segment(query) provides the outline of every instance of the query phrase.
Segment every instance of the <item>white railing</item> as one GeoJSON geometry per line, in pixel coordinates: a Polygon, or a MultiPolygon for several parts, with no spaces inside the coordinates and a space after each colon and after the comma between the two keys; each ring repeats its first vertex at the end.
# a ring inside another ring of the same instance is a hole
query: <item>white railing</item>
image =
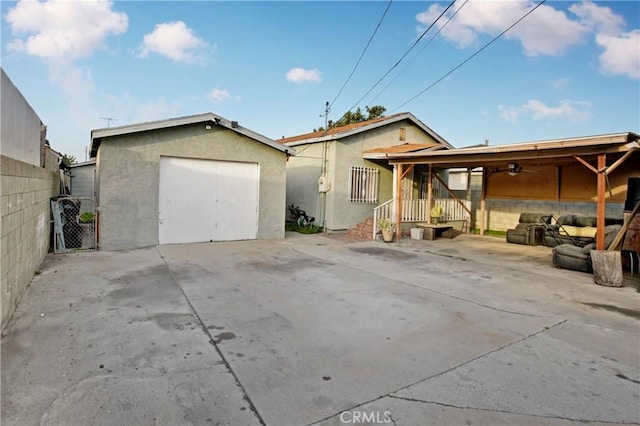
{"type": "Polygon", "coordinates": [[[372,239],[376,240],[375,239],[378,231],[377,226],[378,220],[383,218],[387,219],[391,219],[394,199],[391,199],[382,204],[381,204],[374,208],[373,223],[373,232],[372,239]]]}
{"type": "MultiPolygon", "coordinates": [[[[462,204],[457,200],[448,198],[442,199],[435,199],[434,204],[442,207],[442,211],[441,221],[466,221],[467,227],[471,219],[469,212],[471,209],[471,201],[467,200],[461,200],[462,204]]],[[[429,221],[430,212],[427,207],[427,199],[410,199],[406,200],[402,200],[402,222],[425,222],[429,221]]],[[[396,200],[392,199],[374,208],[373,229],[373,233],[372,237],[374,240],[377,233],[377,221],[383,218],[393,220],[395,219],[393,212],[396,200]]]]}

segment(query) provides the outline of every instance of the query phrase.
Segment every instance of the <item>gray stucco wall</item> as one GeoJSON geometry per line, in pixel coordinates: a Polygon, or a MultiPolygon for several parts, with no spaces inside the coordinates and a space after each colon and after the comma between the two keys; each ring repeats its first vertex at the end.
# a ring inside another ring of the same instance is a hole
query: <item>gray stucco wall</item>
{"type": "MultiPolygon", "coordinates": [[[[316,218],[316,223],[322,224],[322,196],[318,190],[318,178],[320,177],[322,169],[322,152],[324,144],[320,143],[296,147],[297,155],[288,159],[286,172],[287,176],[286,191],[286,200],[287,206],[293,204],[305,211],[308,215],[316,218]]],[[[335,142],[328,142],[328,152],[335,152],[335,142]]]]}
{"type": "Polygon", "coordinates": [[[43,165],[42,152],[44,147],[42,137],[43,128],[41,120],[3,70],[0,68],[1,81],[0,94],[0,129],[0,146],[2,155],[34,165],[39,166],[43,165]]]}
{"type": "MultiPolygon", "coordinates": [[[[393,190],[393,171],[386,161],[375,162],[362,159],[364,151],[407,143],[435,143],[436,141],[426,134],[420,128],[408,121],[402,121],[338,140],[329,143],[328,175],[331,189],[326,195],[326,228],[330,231],[340,231],[353,227],[358,223],[373,215],[374,207],[392,198],[393,190]],[[358,203],[349,201],[347,197],[349,170],[350,166],[374,167],[380,170],[378,203],[358,203]],[[405,141],[400,140],[400,128],[405,128],[405,141]]],[[[321,219],[322,215],[317,208],[323,204],[319,200],[317,180],[320,173],[322,150],[322,143],[296,146],[298,155],[290,159],[287,165],[287,204],[297,204],[311,215],[321,219]]]]}
{"type": "Polygon", "coordinates": [[[216,160],[260,163],[258,239],[282,238],[284,234],[285,208],[286,157],[284,153],[232,131],[214,126],[211,130],[205,129],[205,123],[197,124],[113,137],[103,140],[97,156],[98,204],[100,208],[99,230],[100,248],[109,250],[128,249],[158,245],[159,161],[161,156],[169,156],[216,160]]]}
{"type": "Polygon", "coordinates": [[[1,179],[0,199],[1,213],[0,230],[1,252],[0,272],[1,328],[5,326],[28,286],[35,272],[40,266],[49,250],[50,242],[50,198],[58,194],[59,182],[59,175],[45,169],[1,155],[0,160],[0,171],[1,179]]]}

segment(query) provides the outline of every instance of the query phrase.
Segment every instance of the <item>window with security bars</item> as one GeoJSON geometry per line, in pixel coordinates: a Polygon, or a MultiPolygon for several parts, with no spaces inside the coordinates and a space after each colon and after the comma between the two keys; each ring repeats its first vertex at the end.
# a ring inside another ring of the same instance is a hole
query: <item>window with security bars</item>
{"type": "Polygon", "coordinates": [[[379,169],[356,166],[351,166],[349,170],[349,176],[348,199],[352,202],[377,203],[378,197],[379,169]]]}

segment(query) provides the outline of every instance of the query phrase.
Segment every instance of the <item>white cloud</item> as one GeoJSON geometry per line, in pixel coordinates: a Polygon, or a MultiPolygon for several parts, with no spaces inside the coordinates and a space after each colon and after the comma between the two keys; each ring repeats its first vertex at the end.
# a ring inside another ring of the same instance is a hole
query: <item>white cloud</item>
{"type": "Polygon", "coordinates": [[[157,24],[152,32],[144,36],[142,45],[140,51],[140,56],[145,57],[151,52],[157,53],[175,61],[182,62],[197,62],[202,60],[202,55],[199,50],[205,48],[208,44],[203,40],[197,37],[192,30],[183,21],[176,21],[172,22],[157,24]]]}
{"type": "MultiPolygon", "coordinates": [[[[520,42],[525,53],[530,56],[547,55],[554,55],[562,52],[568,47],[582,42],[589,30],[587,26],[577,21],[572,20],[563,12],[547,5],[542,5],[504,35],[504,39],[514,39],[520,42]]],[[[535,6],[535,2],[527,1],[479,1],[470,0],[447,25],[441,32],[442,37],[451,41],[463,48],[476,44],[481,35],[493,37],[499,34],[519,19],[535,6]]],[[[417,28],[421,32],[436,19],[443,9],[440,5],[432,5],[425,12],[418,14],[415,18],[425,27],[417,28]]],[[[460,5],[459,0],[436,25],[441,28],[460,5]]]]}
{"type": "Polygon", "coordinates": [[[500,115],[505,121],[512,122],[516,122],[522,116],[527,116],[535,120],[550,119],[565,119],[574,122],[579,122],[586,121],[590,116],[589,110],[592,105],[588,102],[580,101],[562,100],[557,107],[551,107],[538,100],[533,99],[520,106],[499,106],[500,115]]]}
{"type": "Polygon", "coordinates": [[[295,83],[300,84],[306,82],[321,82],[320,71],[316,69],[308,70],[301,68],[293,68],[286,73],[286,79],[295,83]]]}
{"type": "Polygon", "coordinates": [[[110,35],[126,33],[128,23],[128,18],[126,14],[112,11],[113,2],[107,0],[85,1],[79,1],[51,0],[43,2],[28,0],[20,0],[17,5],[6,14],[6,21],[11,25],[12,33],[17,36],[27,34],[26,38],[17,37],[9,43],[9,47],[14,50],[23,51],[31,55],[51,60],[65,60],[72,61],[76,59],[90,56],[95,50],[103,47],[105,39],[110,35]]]}
{"type": "Polygon", "coordinates": [[[573,13],[580,18],[581,22],[594,30],[607,34],[619,34],[624,26],[624,19],[620,16],[615,14],[610,8],[597,5],[589,1],[574,4],[568,8],[573,13]]]}
{"type": "Polygon", "coordinates": [[[49,78],[54,85],[60,88],[65,97],[68,108],[68,120],[79,123],[86,122],[96,114],[93,105],[95,87],[90,68],[77,65],[78,60],[89,57],[96,51],[105,47],[105,41],[109,36],[125,33],[128,26],[128,18],[126,14],[112,10],[113,2],[108,0],[80,1],[52,0],[46,1],[20,0],[4,17],[9,24],[14,38],[7,44],[10,49],[43,59],[49,67],[49,78]]]}
{"type": "Polygon", "coordinates": [[[230,93],[226,90],[221,89],[217,88],[215,88],[210,91],[208,95],[209,99],[216,103],[221,103],[231,98],[231,97],[230,93]]]}
{"type": "Polygon", "coordinates": [[[640,79],[640,30],[636,30],[617,36],[612,36],[601,34],[596,35],[596,43],[605,49],[599,58],[602,71],[608,74],[625,75],[635,79],[640,79]]]}

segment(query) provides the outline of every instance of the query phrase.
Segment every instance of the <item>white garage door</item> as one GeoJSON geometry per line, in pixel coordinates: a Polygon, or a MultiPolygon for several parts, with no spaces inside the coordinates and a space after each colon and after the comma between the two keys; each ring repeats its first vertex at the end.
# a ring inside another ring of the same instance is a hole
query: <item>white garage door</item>
{"type": "Polygon", "coordinates": [[[166,157],[160,157],[159,189],[159,244],[257,239],[258,209],[259,169],[258,164],[166,157]]]}

